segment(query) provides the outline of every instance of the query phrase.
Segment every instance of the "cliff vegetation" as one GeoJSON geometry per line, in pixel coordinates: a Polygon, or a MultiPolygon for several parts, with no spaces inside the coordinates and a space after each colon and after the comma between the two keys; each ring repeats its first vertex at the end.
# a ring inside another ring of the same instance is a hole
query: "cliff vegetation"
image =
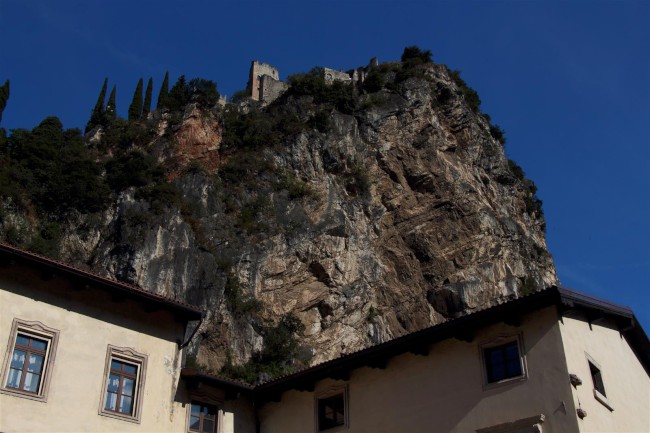
{"type": "MultiPolygon", "coordinates": [[[[30,131],[19,129],[0,133],[0,240],[206,308],[207,313],[191,349],[191,363],[251,382],[282,375],[300,366],[323,361],[555,283],[555,268],[545,242],[542,203],[522,168],[505,156],[505,132],[482,111],[479,95],[454,71],[433,61],[431,52],[407,46],[400,60],[370,67],[363,81],[326,81],[322,67],[288,77],[289,89],[270,105],[262,106],[242,95],[227,104],[222,101],[213,80],[179,77],[170,90],[167,73],[160,88],[156,108],[152,108],[152,80],[139,80],[126,119],[117,116],[114,85],[110,93],[105,79],[85,130],[65,129],[57,117],[48,117],[30,131]]],[[[0,117],[9,96],[8,81],[0,94],[0,117]]]]}

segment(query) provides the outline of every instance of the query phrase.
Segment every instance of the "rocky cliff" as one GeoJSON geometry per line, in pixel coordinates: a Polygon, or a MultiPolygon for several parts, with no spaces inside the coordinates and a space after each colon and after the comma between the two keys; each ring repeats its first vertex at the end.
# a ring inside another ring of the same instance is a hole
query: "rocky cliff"
{"type": "MultiPolygon", "coordinates": [[[[131,186],[119,192],[104,210],[89,213],[71,212],[62,217],[60,241],[56,254],[63,260],[205,308],[207,313],[191,348],[200,363],[216,370],[227,362],[242,363],[263,348],[272,326],[291,313],[305,326],[296,336],[301,361],[315,364],[557,282],[553,262],[545,245],[544,222],[531,181],[508,159],[487,118],[468,104],[465,84],[443,65],[419,65],[416,73],[404,74],[402,64],[388,64],[378,67],[372,88],[351,88],[352,106],[302,91],[288,92],[268,107],[249,106],[244,114],[234,105],[206,109],[192,102],[179,113],[153,112],[147,121],[145,139],[130,141],[127,149],[142,151],[158,160],[171,189],[131,186]]],[[[17,211],[11,200],[3,200],[2,234],[19,228],[27,240],[33,231],[35,216],[17,211]]],[[[99,129],[88,142],[103,140],[99,129]]]]}

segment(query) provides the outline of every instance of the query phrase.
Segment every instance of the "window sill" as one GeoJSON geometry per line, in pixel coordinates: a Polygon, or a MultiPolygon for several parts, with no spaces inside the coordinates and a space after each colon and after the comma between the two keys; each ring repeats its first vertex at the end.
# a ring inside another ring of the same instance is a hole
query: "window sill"
{"type": "Polygon", "coordinates": [[[333,433],[343,431],[348,429],[348,426],[345,424],[342,425],[325,429],[317,430],[318,433],[333,433]]]}
{"type": "Polygon", "coordinates": [[[483,390],[486,391],[515,383],[523,382],[523,381],[527,380],[527,376],[525,374],[523,375],[514,377],[495,382],[488,383],[484,383],[483,390]]]}
{"type": "Polygon", "coordinates": [[[47,402],[47,398],[45,395],[41,395],[24,391],[16,390],[18,389],[4,388],[0,388],[0,393],[17,397],[45,403],[47,402]]]}
{"type": "Polygon", "coordinates": [[[615,410],[614,409],[609,402],[605,396],[598,391],[599,390],[594,389],[593,391],[595,399],[605,406],[607,409],[613,412],[615,410]]]}
{"type": "Polygon", "coordinates": [[[108,417],[138,424],[140,424],[140,420],[138,418],[128,415],[121,415],[121,414],[104,411],[100,411],[99,415],[108,417]]]}

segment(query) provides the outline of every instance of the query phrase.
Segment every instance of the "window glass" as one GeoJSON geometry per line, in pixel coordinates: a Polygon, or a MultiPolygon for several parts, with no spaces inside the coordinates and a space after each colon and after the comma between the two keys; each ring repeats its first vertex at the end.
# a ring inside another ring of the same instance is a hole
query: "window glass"
{"type": "Polygon", "coordinates": [[[486,365],[487,382],[492,383],[511,378],[523,375],[521,360],[517,341],[513,341],[502,345],[484,349],[484,357],[486,365]]]}
{"type": "Polygon", "coordinates": [[[18,370],[11,368],[13,369],[10,369],[7,381],[7,385],[5,386],[12,388],[19,388],[20,381],[22,376],[22,370],[18,370]]]}
{"type": "Polygon", "coordinates": [[[601,394],[606,397],[606,395],[603,381],[602,376],[600,369],[590,362],[589,361],[589,366],[593,384],[595,389],[601,394]]]}
{"type": "Polygon", "coordinates": [[[42,340],[35,339],[31,339],[31,347],[32,347],[36,350],[38,350],[45,351],[47,347],[47,342],[42,340]]]}
{"type": "Polygon", "coordinates": [[[132,412],[132,398],[127,396],[122,395],[121,397],[120,404],[119,412],[125,414],[129,414],[129,416],[132,412]]]}
{"type": "Polygon", "coordinates": [[[119,414],[133,415],[133,400],[135,381],[135,373],[137,373],[137,366],[120,360],[112,359],[110,364],[111,368],[108,379],[106,388],[105,407],[106,410],[118,412],[119,414]]]}
{"type": "Polygon", "coordinates": [[[129,378],[124,378],[123,381],[123,386],[122,393],[125,395],[132,396],[133,394],[133,390],[134,380],[129,378]]]}
{"type": "Polygon", "coordinates": [[[345,404],[344,393],[340,393],[332,396],[318,399],[318,429],[321,431],[340,426],[345,424],[345,404]]]}
{"type": "Polygon", "coordinates": [[[145,395],[144,390],[147,356],[136,352],[130,348],[122,348],[109,345],[107,354],[104,387],[100,407],[100,415],[115,417],[134,422],[140,422],[142,399],[145,395]]]}
{"type": "Polygon", "coordinates": [[[117,393],[119,386],[119,376],[116,374],[110,374],[108,384],[107,390],[110,392],[117,393]]]}
{"type": "Polygon", "coordinates": [[[6,383],[6,387],[28,392],[33,393],[38,393],[40,387],[44,361],[48,343],[47,341],[39,339],[23,334],[17,334],[15,342],[6,383]]]}
{"type": "Polygon", "coordinates": [[[200,417],[198,416],[191,416],[190,423],[190,430],[198,431],[200,427],[200,417]]]}
{"type": "Polygon", "coordinates": [[[214,430],[214,420],[209,419],[205,418],[203,422],[203,427],[201,431],[204,432],[213,432],[214,430]]]}
{"type": "Polygon", "coordinates": [[[32,392],[37,392],[40,379],[40,375],[35,374],[31,373],[27,373],[25,376],[25,380],[23,388],[25,391],[32,392]]]}
{"type": "Polygon", "coordinates": [[[216,432],[217,422],[217,407],[215,406],[193,401],[191,403],[189,425],[189,429],[191,432],[210,433],[216,432]]]}
{"type": "Polygon", "coordinates": [[[12,359],[11,362],[11,368],[14,369],[18,369],[22,370],[24,363],[26,355],[26,352],[18,349],[15,349],[13,353],[12,359]]]}
{"type": "Polygon", "coordinates": [[[113,411],[115,411],[117,406],[117,393],[113,393],[109,392],[107,394],[105,408],[106,409],[113,411]]]}

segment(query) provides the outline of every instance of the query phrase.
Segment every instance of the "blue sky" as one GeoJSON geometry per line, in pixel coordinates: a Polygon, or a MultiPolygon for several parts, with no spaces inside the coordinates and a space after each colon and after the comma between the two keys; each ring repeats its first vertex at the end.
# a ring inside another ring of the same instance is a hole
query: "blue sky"
{"type": "Polygon", "coordinates": [[[229,95],[245,86],[251,59],[258,59],[278,66],[282,78],[318,65],[346,69],[366,64],[375,55],[382,61],[397,60],[407,44],[432,50],[435,61],[462,71],[466,81],[479,92],[486,113],[507,132],[506,151],[537,184],[546,215],[548,245],[563,285],[633,307],[646,332],[650,333],[650,1],[608,1],[500,1],[496,0],[456,1],[271,1],[102,1],[0,0],[0,82],[11,79],[11,96],[2,120],[3,128],[32,128],[48,115],[58,115],[66,127],[84,127],[105,77],[118,88],[118,113],[125,115],[138,79],[153,76],[155,96],[167,69],[173,82],[181,74],[215,80],[221,92],[229,95]]]}

